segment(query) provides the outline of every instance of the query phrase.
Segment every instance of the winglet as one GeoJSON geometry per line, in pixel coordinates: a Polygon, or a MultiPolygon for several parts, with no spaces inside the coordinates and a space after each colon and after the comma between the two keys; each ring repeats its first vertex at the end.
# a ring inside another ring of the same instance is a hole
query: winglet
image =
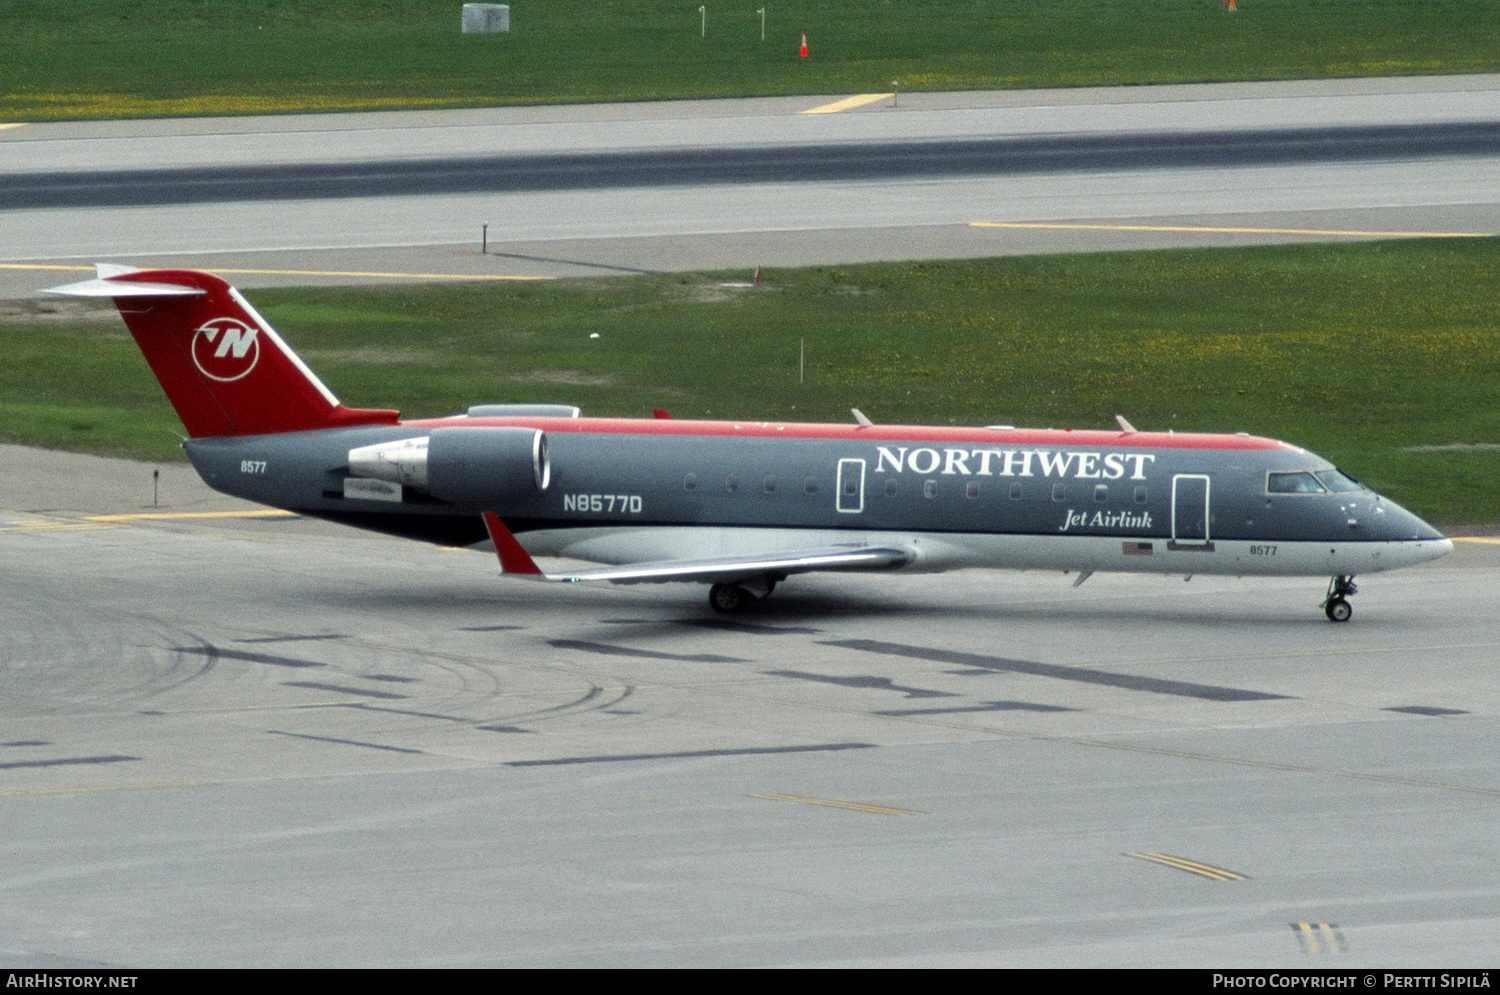
{"type": "Polygon", "coordinates": [[[481,515],[495,548],[504,573],[531,577],[537,579],[546,579],[544,574],[495,513],[487,511],[481,515]]]}

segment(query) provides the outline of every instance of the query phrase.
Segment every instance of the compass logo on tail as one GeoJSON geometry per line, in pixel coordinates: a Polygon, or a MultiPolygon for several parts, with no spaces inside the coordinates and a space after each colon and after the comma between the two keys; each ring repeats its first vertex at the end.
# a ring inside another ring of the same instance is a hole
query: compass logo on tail
{"type": "Polygon", "coordinates": [[[194,363],[205,376],[220,382],[233,382],[245,377],[254,369],[259,359],[260,347],[257,329],[236,318],[222,317],[209,320],[195,330],[191,350],[194,363]]]}

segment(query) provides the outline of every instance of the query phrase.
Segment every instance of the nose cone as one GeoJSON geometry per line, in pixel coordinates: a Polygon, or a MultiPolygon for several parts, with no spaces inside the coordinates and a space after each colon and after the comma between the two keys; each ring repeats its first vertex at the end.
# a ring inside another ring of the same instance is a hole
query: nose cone
{"type": "Polygon", "coordinates": [[[1436,539],[1409,540],[1394,544],[1390,548],[1393,554],[1386,557],[1386,570],[1399,566],[1408,566],[1426,562],[1440,558],[1452,552],[1453,546],[1452,541],[1439,535],[1436,539]]]}
{"type": "Polygon", "coordinates": [[[1448,541],[1438,530],[1414,514],[1389,499],[1378,496],[1365,517],[1372,530],[1379,533],[1379,537],[1393,541],[1448,541]]]}
{"type": "Polygon", "coordinates": [[[1450,553],[1453,548],[1453,543],[1434,527],[1394,502],[1377,495],[1373,503],[1360,517],[1369,538],[1398,545],[1401,565],[1409,565],[1437,559],[1450,553]]]}

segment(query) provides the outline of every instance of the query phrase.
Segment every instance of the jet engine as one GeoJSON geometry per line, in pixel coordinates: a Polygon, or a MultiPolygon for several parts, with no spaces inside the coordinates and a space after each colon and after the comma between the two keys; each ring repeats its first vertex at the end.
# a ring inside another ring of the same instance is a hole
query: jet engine
{"type": "Polygon", "coordinates": [[[500,502],[527,497],[546,490],[551,482],[546,436],[541,429],[522,427],[452,427],[434,429],[429,435],[359,447],[349,451],[349,471],[354,476],[387,481],[420,490],[442,500],[491,507],[500,502]]]}

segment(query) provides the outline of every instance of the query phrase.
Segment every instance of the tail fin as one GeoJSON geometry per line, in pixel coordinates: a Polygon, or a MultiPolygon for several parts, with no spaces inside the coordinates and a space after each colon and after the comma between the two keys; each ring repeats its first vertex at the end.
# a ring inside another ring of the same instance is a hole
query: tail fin
{"type": "Polygon", "coordinates": [[[138,270],[100,264],[97,279],[55,288],[47,292],[72,296],[112,298],[136,342],[192,437],[251,435],[368,424],[395,424],[400,415],[397,411],[345,408],[234,287],[214,275],[188,270],[138,270]]]}

